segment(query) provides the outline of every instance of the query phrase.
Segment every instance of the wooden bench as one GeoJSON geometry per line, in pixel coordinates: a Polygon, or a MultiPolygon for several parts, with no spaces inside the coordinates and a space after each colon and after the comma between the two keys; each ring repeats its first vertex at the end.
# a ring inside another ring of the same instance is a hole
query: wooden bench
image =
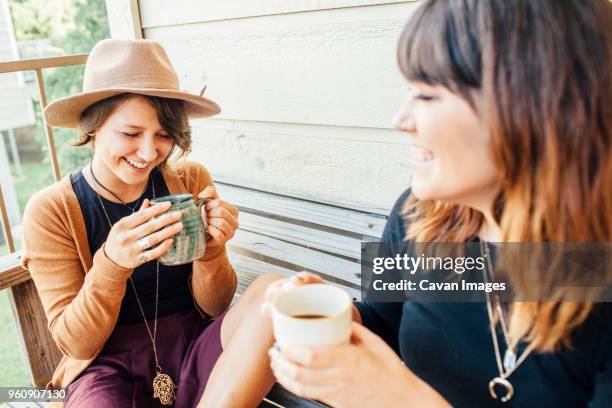
{"type": "MultiPolygon", "coordinates": [[[[274,272],[288,276],[302,270],[317,273],[330,283],[345,288],[355,299],[359,299],[361,242],[380,238],[387,217],[380,212],[374,213],[263,192],[218,182],[217,186],[220,196],[237,206],[241,210],[240,221],[241,227],[229,245],[230,259],[239,276],[238,297],[254,279],[263,274],[274,272]]],[[[49,380],[61,356],[48,331],[43,309],[28,272],[19,266],[20,253],[16,253],[0,258],[0,290],[10,288],[22,350],[30,379],[35,386],[44,387],[49,380]]],[[[323,407],[320,403],[298,398],[277,384],[260,406],[265,407],[323,407]]]]}

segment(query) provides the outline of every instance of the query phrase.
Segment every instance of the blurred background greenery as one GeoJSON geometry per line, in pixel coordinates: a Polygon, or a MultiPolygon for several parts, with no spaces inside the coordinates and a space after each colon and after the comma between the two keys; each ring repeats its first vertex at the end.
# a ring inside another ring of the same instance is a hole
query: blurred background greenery
{"type": "MultiPolygon", "coordinates": [[[[15,30],[15,36],[18,42],[37,39],[50,39],[50,49],[57,55],[66,55],[88,53],[97,42],[110,36],[105,4],[104,0],[8,0],[15,30]]],[[[69,67],[44,70],[47,99],[51,101],[81,91],[84,66],[69,67]]],[[[75,137],[75,132],[67,129],[53,129],[63,175],[79,167],[91,157],[91,151],[86,148],[77,149],[70,146],[75,137]]],[[[37,138],[43,153],[43,164],[49,163],[41,114],[38,101],[34,101],[37,118],[37,138]]],[[[27,58],[32,56],[21,56],[27,58]]]]}
{"type": "MultiPolygon", "coordinates": [[[[21,59],[88,53],[96,42],[110,37],[105,0],[7,0],[21,59]]],[[[21,214],[33,193],[54,182],[43,125],[39,101],[32,99],[35,115],[35,125],[15,130],[19,159],[10,155],[10,167],[18,204],[21,214]]],[[[10,304],[8,290],[0,291],[0,386],[28,385],[10,304]]],[[[48,101],[81,91],[84,66],[46,69],[44,75],[48,101]]],[[[65,129],[54,129],[54,135],[62,176],[79,168],[91,158],[92,152],[88,147],[75,148],[70,145],[75,139],[76,132],[65,129]]],[[[9,253],[4,237],[0,233],[0,256],[9,253]]],[[[26,80],[33,80],[33,73],[25,73],[26,80]]],[[[21,245],[20,240],[16,238],[17,251],[21,245]]]]}

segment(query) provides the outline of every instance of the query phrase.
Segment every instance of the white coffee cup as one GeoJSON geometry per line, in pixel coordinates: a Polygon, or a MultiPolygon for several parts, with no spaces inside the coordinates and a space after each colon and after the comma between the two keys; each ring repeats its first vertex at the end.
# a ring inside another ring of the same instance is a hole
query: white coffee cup
{"type": "Polygon", "coordinates": [[[279,295],[273,305],[272,311],[273,327],[276,342],[281,346],[300,346],[311,347],[330,346],[348,343],[350,339],[352,315],[352,300],[348,293],[341,289],[331,285],[323,284],[309,284],[295,287],[279,295]]]}

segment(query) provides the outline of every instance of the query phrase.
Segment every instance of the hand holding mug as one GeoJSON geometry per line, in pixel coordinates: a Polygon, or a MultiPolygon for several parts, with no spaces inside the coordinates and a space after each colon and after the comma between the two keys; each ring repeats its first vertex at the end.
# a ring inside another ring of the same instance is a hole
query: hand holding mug
{"type": "Polygon", "coordinates": [[[238,220],[239,210],[231,204],[219,198],[215,188],[212,186],[208,186],[198,194],[197,198],[208,200],[206,204],[202,206],[201,215],[208,234],[212,237],[206,244],[208,247],[224,246],[234,235],[239,226],[238,220]]]}
{"type": "Polygon", "coordinates": [[[145,263],[158,258],[168,251],[172,245],[172,237],[182,230],[183,226],[180,220],[181,212],[170,212],[158,217],[170,208],[170,202],[151,205],[148,199],[145,199],[140,209],[136,212],[119,220],[112,226],[106,241],[103,245],[103,249],[107,257],[116,264],[125,268],[135,268],[145,263]]]}

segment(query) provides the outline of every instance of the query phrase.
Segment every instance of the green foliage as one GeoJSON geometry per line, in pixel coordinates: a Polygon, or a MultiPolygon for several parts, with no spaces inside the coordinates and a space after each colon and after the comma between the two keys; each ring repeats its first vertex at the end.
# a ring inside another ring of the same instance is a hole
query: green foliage
{"type": "Polygon", "coordinates": [[[66,53],[70,54],[88,52],[97,42],[110,36],[109,28],[105,4],[105,0],[73,0],[75,7],[74,20],[75,28],[67,32],[65,36],[60,40],[58,44],[66,53]]]}
{"type": "Polygon", "coordinates": [[[71,8],[67,6],[74,0],[8,0],[17,40],[25,40],[47,38],[52,38],[59,35],[63,35],[63,31],[70,28],[72,19],[71,8]]]}
{"type": "Polygon", "coordinates": [[[51,39],[54,45],[67,54],[88,52],[95,43],[109,36],[108,22],[104,0],[8,0],[17,40],[44,39],[51,39]]]}
{"type": "MultiPolygon", "coordinates": [[[[105,4],[105,0],[9,0],[12,12],[17,39],[50,38],[55,48],[64,55],[88,53],[97,42],[110,36],[105,4]]],[[[45,70],[45,81],[48,101],[52,101],[64,96],[81,92],[84,66],[72,66],[45,70]]],[[[70,145],[76,140],[75,130],[53,129],[62,175],[80,167],[92,157],[92,150],[86,147],[75,148],[70,145]]],[[[37,109],[37,138],[46,151],[46,142],[40,109],[37,109]]]]}

